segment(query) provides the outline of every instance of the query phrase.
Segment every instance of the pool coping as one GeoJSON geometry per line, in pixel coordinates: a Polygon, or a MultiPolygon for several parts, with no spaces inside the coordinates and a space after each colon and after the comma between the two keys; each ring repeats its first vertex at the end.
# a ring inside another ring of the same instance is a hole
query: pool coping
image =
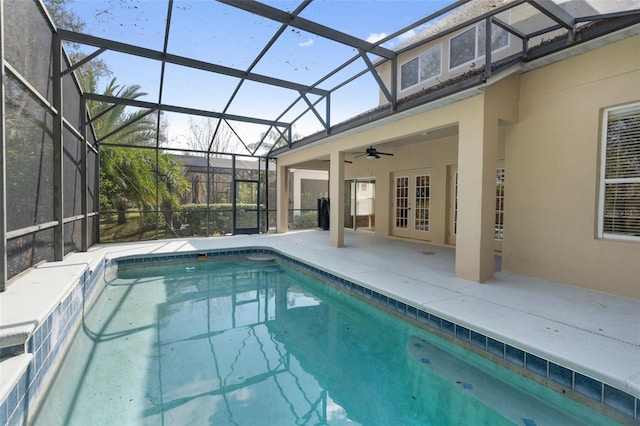
{"type": "MultiPolygon", "coordinates": [[[[545,356],[536,350],[445,314],[415,303],[400,296],[328,269],[270,246],[262,245],[239,246],[226,248],[185,250],[180,253],[157,251],[153,254],[119,254],[108,251],[85,262],[70,262],[64,266],[64,276],[70,279],[66,284],[55,282],[55,286],[50,282],[51,268],[61,268],[60,264],[48,264],[34,270],[30,281],[33,286],[30,290],[46,288],[52,292],[58,292],[59,297],[38,304],[39,314],[30,321],[24,321],[16,327],[0,327],[0,341],[3,337],[30,334],[25,342],[26,352],[33,355],[31,359],[23,361],[23,374],[17,379],[6,380],[8,375],[0,362],[0,424],[24,418],[27,412],[20,414],[20,407],[27,409],[36,403],[36,396],[30,391],[43,389],[47,381],[47,370],[53,368],[63,352],[59,345],[65,336],[64,332],[53,333],[53,322],[61,322],[67,333],[76,326],[70,317],[82,312],[86,301],[96,296],[100,289],[96,284],[117,267],[189,261],[208,260],[225,256],[238,256],[254,254],[271,255],[295,267],[329,281],[349,292],[408,319],[425,325],[427,329],[435,330],[461,343],[473,346],[505,361],[566,387],[615,410],[631,420],[638,420],[640,403],[637,395],[626,392],[606,377],[595,378],[581,370],[545,356]]],[[[19,292],[12,291],[13,299],[29,293],[24,285],[19,292]]]]}

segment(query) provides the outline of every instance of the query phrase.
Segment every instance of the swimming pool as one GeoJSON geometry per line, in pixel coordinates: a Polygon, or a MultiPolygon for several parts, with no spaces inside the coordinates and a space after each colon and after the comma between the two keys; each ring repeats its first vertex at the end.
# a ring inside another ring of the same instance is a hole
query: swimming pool
{"type": "Polygon", "coordinates": [[[417,424],[610,424],[610,420],[459,347],[276,261],[258,262],[235,258],[231,259],[161,266],[121,268],[118,278],[108,283],[87,316],[32,424],[237,424],[241,425],[326,424],[406,425],[417,424]]]}

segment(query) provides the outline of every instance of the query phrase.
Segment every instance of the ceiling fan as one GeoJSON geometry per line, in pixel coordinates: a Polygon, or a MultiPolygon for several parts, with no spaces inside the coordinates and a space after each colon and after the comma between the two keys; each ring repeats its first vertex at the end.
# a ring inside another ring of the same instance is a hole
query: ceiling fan
{"type": "Polygon", "coordinates": [[[366,152],[362,153],[356,153],[358,154],[353,157],[355,158],[363,156],[366,156],[366,159],[371,160],[380,158],[381,155],[392,156],[395,154],[383,152],[378,151],[376,148],[372,147],[366,149],[366,152]]]}

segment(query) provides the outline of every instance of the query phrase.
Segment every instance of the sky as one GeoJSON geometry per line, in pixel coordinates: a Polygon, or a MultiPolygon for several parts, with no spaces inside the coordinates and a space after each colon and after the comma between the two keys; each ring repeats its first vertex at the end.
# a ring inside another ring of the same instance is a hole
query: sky
{"type": "MultiPolygon", "coordinates": [[[[171,28],[167,47],[169,53],[246,71],[257,55],[280,27],[280,23],[210,0],[175,0],[171,15],[171,28]]],[[[328,1],[316,0],[303,10],[300,17],[368,41],[374,42],[409,25],[447,5],[449,1],[429,0],[350,0],[328,1]]],[[[83,32],[96,36],[160,51],[163,47],[168,5],[168,0],[69,0],[73,11],[87,24],[83,32]]],[[[307,85],[313,84],[332,70],[357,54],[356,49],[289,26],[251,72],[307,85]]],[[[169,64],[166,68],[162,103],[222,112],[239,79],[169,64]]],[[[260,83],[246,82],[242,86],[227,113],[273,120],[299,96],[296,91],[277,89],[260,83]]],[[[140,85],[142,91],[149,93],[142,100],[158,103],[161,68],[160,62],[107,51],[100,56],[121,85],[140,85]]],[[[335,124],[377,106],[380,91],[370,74],[333,93],[331,100],[331,123],[335,124]]],[[[170,141],[183,143],[188,136],[188,117],[182,114],[167,114],[169,125],[167,131],[170,141]]],[[[322,129],[322,125],[312,113],[307,113],[304,119],[296,121],[294,133],[306,135],[322,129]]],[[[357,72],[366,68],[364,61],[360,59],[337,76],[322,84],[321,88],[330,89],[357,72]]],[[[255,142],[265,130],[232,121],[234,129],[246,143],[255,142]]],[[[268,5],[290,13],[299,5],[299,1],[264,1],[268,5]]],[[[306,103],[301,102],[280,120],[291,122],[306,108],[306,103]]],[[[383,45],[391,49],[415,35],[411,32],[383,45]]],[[[324,102],[319,105],[319,113],[325,118],[324,102]]],[[[310,95],[311,103],[318,98],[310,95]]],[[[88,54],[95,48],[86,48],[88,54]]]]}

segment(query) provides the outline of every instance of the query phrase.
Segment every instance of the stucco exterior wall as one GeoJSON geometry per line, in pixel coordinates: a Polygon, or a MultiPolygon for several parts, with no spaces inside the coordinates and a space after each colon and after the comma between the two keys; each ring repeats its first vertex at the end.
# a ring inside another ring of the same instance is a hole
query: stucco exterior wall
{"type": "MultiPolygon", "coordinates": [[[[597,237],[600,135],[603,108],[640,101],[640,35],[524,73],[504,77],[496,76],[485,88],[466,99],[350,134],[330,137],[324,143],[286,154],[277,159],[280,167],[315,158],[337,158],[339,152],[353,164],[343,163],[343,178],[376,178],[376,235],[392,236],[393,172],[423,169],[431,174],[430,231],[422,237],[432,244],[443,245],[451,242],[447,237],[448,223],[451,219],[450,198],[450,169],[458,166],[467,177],[459,180],[461,187],[459,208],[467,208],[464,216],[466,237],[463,245],[461,233],[457,238],[456,274],[459,265],[479,270],[472,257],[494,255],[487,242],[489,226],[475,224],[474,215],[488,216],[491,183],[490,169],[496,166],[505,166],[504,240],[502,244],[502,270],[556,282],[634,297],[640,297],[640,242],[601,239],[597,237]],[[353,159],[350,153],[380,144],[395,156],[375,160],[353,159]],[[433,132],[445,127],[453,128],[454,132],[439,138],[433,138],[433,132]],[[479,243],[483,248],[466,250],[479,243]],[[483,200],[477,199],[477,192],[483,192],[483,200]]],[[[483,277],[469,279],[483,281],[483,277]]]]}
{"type": "Polygon", "coordinates": [[[445,245],[447,171],[449,166],[457,163],[457,137],[447,137],[428,141],[426,141],[398,147],[393,149],[394,157],[386,157],[376,160],[361,160],[345,167],[345,175],[348,180],[359,177],[376,177],[376,196],[375,201],[376,223],[375,234],[382,236],[392,235],[392,213],[393,173],[419,170],[425,170],[431,177],[430,206],[430,231],[417,234],[418,238],[440,245],[445,245]]]}
{"type": "Polygon", "coordinates": [[[505,236],[502,269],[526,275],[629,296],[640,297],[640,242],[597,239],[599,155],[602,114],[602,108],[640,100],[640,37],[637,36],[521,75],[519,124],[506,128],[505,236]]]}

